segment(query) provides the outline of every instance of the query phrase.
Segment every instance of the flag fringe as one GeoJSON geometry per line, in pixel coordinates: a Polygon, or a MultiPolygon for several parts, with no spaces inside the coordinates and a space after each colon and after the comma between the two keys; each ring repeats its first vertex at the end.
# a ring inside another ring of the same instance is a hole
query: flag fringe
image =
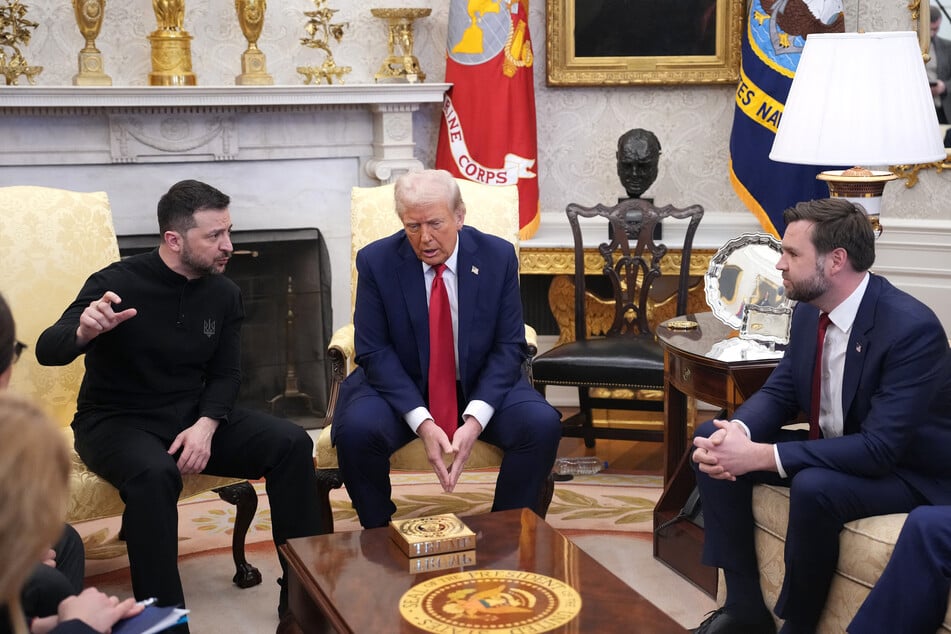
{"type": "Polygon", "coordinates": [[[763,229],[775,237],[781,239],[778,232],[766,212],[755,198],[746,188],[734,172],[732,159],[729,164],[730,181],[736,194],[748,209],[750,210],[760,223],[763,229]]]}

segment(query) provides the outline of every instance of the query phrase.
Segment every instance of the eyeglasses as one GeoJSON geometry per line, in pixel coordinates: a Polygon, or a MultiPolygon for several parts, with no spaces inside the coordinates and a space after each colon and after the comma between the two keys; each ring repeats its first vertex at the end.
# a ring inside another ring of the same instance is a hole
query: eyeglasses
{"type": "Polygon", "coordinates": [[[13,363],[15,363],[19,360],[22,353],[28,346],[20,341],[15,341],[14,346],[14,350],[13,363]]]}

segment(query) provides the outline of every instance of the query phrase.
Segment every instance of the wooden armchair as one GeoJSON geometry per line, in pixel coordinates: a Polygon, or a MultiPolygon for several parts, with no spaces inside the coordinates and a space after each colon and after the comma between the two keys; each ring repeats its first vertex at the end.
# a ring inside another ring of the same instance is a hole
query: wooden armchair
{"type": "MultiPolygon", "coordinates": [[[[0,188],[0,259],[4,273],[0,288],[11,308],[16,322],[18,338],[32,347],[43,330],[56,321],[90,274],[117,260],[119,253],[108,200],[105,192],[81,193],[43,187],[19,186],[0,188]]],[[[71,423],[84,370],[82,358],[64,367],[42,367],[28,350],[18,363],[11,382],[11,389],[32,399],[45,408],[62,427],[71,448],[73,444],[71,423]]],[[[184,476],[182,498],[213,490],[224,500],[237,507],[232,546],[236,570],[233,582],[243,588],[260,584],[261,573],[246,561],[244,553],[245,538],[257,506],[257,496],[248,481],[200,474],[184,476]]],[[[88,469],[74,451],[67,521],[73,523],[121,515],[125,509],[118,490],[88,469]]]]}
{"type": "MultiPolygon", "coordinates": [[[[332,383],[326,423],[317,441],[316,454],[318,489],[322,517],[327,519],[322,532],[333,533],[333,517],[329,499],[330,491],[343,485],[338,466],[336,450],[331,444],[331,429],[339,386],[353,368],[354,350],[354,332],[352,322],[335,332],[328,347],[332,366],[332,383]]],[[[355,257],[360,248],[377,239],[385,237],[401,229],[402,225],[395,211],[393,184],[370,188],[353,188],[351,200],[351,311],[355,300],[357,276],[355,257]]],[[[492,187],[457,178],[466,208],[465,224],[507,239],[518,251],[518,195],[516,187],[492,187]]],[[[416,438],[391,456],[391,470],[431,471],[422,441],[416,438]]],[[[467,463],[467,470],[501,466],[502,450],[490,444],[477,441],[467,463]]],[[[553,494],[553,479],[549,478],[547,486],[534,510],[544,518],[553,494]]],[[[526,324],[526,339],[531,357],[537,352],[537,334],[526,324]]]]}

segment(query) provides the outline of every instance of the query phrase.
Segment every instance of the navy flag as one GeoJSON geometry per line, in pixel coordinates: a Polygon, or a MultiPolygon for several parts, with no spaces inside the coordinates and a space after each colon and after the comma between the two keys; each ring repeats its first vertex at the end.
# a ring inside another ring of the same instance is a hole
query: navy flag
{"type": "Polygon", "coordinates": [[[768,157],[806,37],[810,33],[845,32],[841,0],[751,0],[743,36],[740,77],[735,97],[735,111],[730,143],[730,178],[737,195],[756,216],[765,230],[780,238],[785,228],[782,216],[785,209],[801,201],[827,197],[828,189],[824,182],[816,180],[816,174],[828,168],[773,162],[768,157]]]}

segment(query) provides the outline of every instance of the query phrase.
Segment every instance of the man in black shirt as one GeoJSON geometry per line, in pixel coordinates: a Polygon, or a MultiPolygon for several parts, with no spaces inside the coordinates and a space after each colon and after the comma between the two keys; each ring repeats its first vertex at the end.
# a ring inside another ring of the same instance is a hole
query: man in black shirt
{"type": "MultiPolygon", "coordinates": [[[[279,545],[289,538],[317,534],[319,522],[311,438],[298,426],[284,419],[233,407],[240,384],[240,329],[244,311],[238,286],[222,274],[232,253],[229,197],[207,184],[190,180],[177,183],[157,203],[161,242],[156,250],[119,261],[92,275],[58,321],[39,337],[36,357],[44,365],[62,365],[85,353],[85,372],[72,425],[77,451],[88,467],[118,488],[124,501],[123,532],[129,554],[133,591],[138,600],[156,596],[159,606],[185,604],[177,566],[177,503],[184,474],[202,473],[253,479],[264,477],[271,508],[273,540],[279,545]]],[[[286,586],[282,584],[279,612],[286,612],[286,586]]]]}

